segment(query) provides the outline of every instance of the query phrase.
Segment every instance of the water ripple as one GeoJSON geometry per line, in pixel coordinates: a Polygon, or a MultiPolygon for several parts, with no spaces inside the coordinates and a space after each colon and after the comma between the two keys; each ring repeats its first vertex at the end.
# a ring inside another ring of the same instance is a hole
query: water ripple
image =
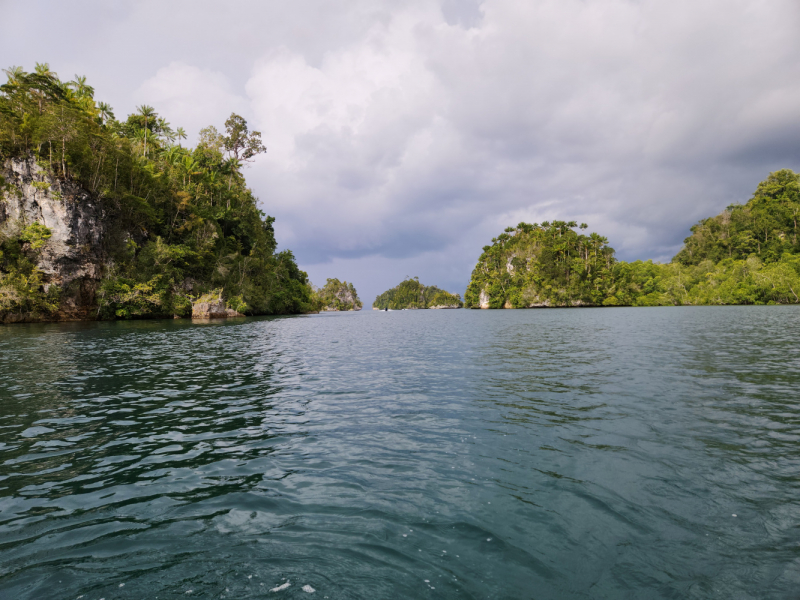
{"type": "Polygon", "coordinates": [[[795,307],[716,307],[712,308],[512,311],[424,311],[329,315],[204,324],[176,321],[12,326],[0,329],[0,592],[8,598],[214,598],[305,597],[308,585],[324,598],[452,597],[621,598],[791,598],[800,587],[799,529],[800,413],[795,397],[800,383],[800,311],[795,307]]]}

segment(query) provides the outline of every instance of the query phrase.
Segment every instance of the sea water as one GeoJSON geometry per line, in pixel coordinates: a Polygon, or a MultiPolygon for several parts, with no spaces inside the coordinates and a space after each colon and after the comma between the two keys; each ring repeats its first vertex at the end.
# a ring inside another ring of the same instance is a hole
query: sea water
{"type": "Polygon", "coordinates": [[[800,587],[800,315],[799,307],[690,307],[479,311],[446,310],[345,313],[211,322],[167,321],[18,325],[0,327],[0,597],[5,599],[302,598],[796,598],[800,587]]]}

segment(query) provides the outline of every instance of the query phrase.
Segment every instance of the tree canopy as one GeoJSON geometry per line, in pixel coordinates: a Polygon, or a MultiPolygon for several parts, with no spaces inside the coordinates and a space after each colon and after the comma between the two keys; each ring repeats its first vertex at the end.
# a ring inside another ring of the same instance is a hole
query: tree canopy
{"type": "MultiPolygon", "coordinates": [[[[194,149],[179,145],[186,135],[182,128],[173,129],[151,106],[143,105],[124,120],[117,120],[110,105],[94,100],[94,90],[82,76],[63,83],[45,62],[31,74],[16,66],[5,70],[8,81],[0,87],[0,160],[31,157],[54,178],[76,182],[102,202],[110,225],[105,249],[108,259],[99,296],[101,314],[110,317],[188,315],[191,297],[219,288],[249,314],[301,313],[313,308],[310,284],[289,250],[277,251],[272,217],[265,216],[245,181],[242,165],[266,150],[258,132],[250,132],[245,118],[233,113],[225,123],[225,136],[208,127],[194,149]]],[[[33,280],[26,293],[38,294],[35,256],[25,256],[21,239],[4,239],[0,267],[1,285],[9,287],[21,277],[33,280]]]]}
{"type": "Polygon", "coordinates": [[[785,254],[800,254],[800,244],[798,240],[798,215],[800,211],[800,175],[786,168],[771,174],[759,184],[751,199],[744,205],[731,205],[719,215],[705,219],[691,228],[692,235],[685,240],[685,247],[675,256],[674,261],[684,265],[697,265],[706,260],[718,262],[725,258],[742,259],[754,256],[767,263],[776,262],[785,254]]]}

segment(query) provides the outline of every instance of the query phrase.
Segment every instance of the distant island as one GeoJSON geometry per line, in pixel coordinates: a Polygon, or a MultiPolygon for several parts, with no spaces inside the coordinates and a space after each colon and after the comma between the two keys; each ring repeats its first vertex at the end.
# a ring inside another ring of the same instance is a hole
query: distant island
{"type": "Polygon", "coordinates": [[[125,119],[117,121],[110,106],[94,99],[94,91],[83,76],[64,83],[44,62],[29,73],[17,66],[5,70],[8,81],[0,87],[0,322],[207,316],[222,316],[303,313],[318,310],[306,273],[299,269],[291,250],[277,251],[272,218],[262,213],[243,176],[243,166],[266,150],[257,131],[250,131],[246,119],[232,113],[222,133],[212,126],[202,129],[197,147],[183,147],[184,129],[171,127],[151,106],[143,105],[125,119]]]}
{"type": "Polygon", "coordinates": [[[800,247],[798,241],[798,216],[800,212],[800,175],[790,170],[779,170],[759,184],[751,199],[744,205],[731,205],[719,215],[705,219],[691,228],[692,233],[679,253],[667,265],[646,261],[618,262],[607,238],[594,233],[586,235],[587,224],[557,221],[530,224],[524,223],[508,228],[483,249],[465,294],[465,306],[472,308],[514,308],[582,306],[643,306],[765,304],[794,304],[800,302],[800,247]]]}
{"type": "Polygon", "coordinates": [[[363,304],[359,298],[355,288],[353,284],[333,278],[327,280],[325,287],[314,289],[313,299],[321,312],[332,311],[358,311],[362,309],[363,304]]]}
{"type": "Polygon", "coordinates": [[[403,281],[395,287],[388,290],[377,296],[373,304],[373,310],[431,309],[452,309],[464,307],[460,294],[452,294],[435,286],[426,286],[420,283],[417,276],[403,281]]]}

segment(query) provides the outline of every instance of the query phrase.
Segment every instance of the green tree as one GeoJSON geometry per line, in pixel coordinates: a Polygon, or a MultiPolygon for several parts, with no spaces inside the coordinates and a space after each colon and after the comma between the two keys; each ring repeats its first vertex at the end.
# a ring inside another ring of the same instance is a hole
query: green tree
{"type": "Polygon", "coordinates": [[[185,140],[187,139],[187,135],[185,131],[182,127],[178,127],[175,132],[176,139],[178,140],[179,144],[180,144],[181,140],[185,140]]]}
{"type": "Polygon", "coordinates": [[[255,155],[268,151],[261,141],[261,133],[257,131],[249,132],[246,120],[240,116],[232,113],[225,123],[225,127],[227,134],[224,139],[224,146],[234,159],[244,161],[251,161],[255,155]]]}
{"type": "Polygon", "coordinates": [[[147,157],[147,145],[148,121],[153,120],[156,116],[155,110],[153,107],[146,105],[142,105],[137,107],[137,111],[144,119],[144,156],[147,157]]]}

